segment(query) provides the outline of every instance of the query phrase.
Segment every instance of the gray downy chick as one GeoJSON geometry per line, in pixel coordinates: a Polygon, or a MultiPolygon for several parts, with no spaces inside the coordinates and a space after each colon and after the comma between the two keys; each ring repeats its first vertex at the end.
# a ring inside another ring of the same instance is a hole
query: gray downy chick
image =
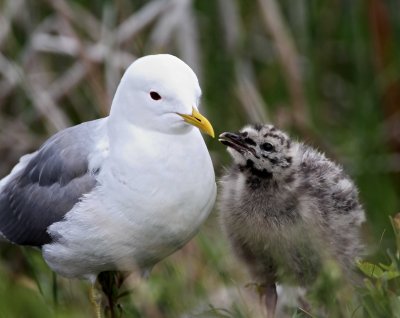
{"type": "Polygon", "coordinates": [[[225,145],[233,160],[233,164],[222,178],[219,205],[222,226],[226,233],[236,254],[247,266],[254,279],[262,286],[268,317],[274,317],[277,299],[276,283],[284,283],[307,287],[312,284],[327,259],[335,261],[344,274],[351,276],[356,257],[360,255],[362,248],[360,236],[361,225],[366,217],[358,199],[358,192],[356,186],[340,167],[328,159],[321,153],[304,144],[292,140],[283,132],[270,125],[254,125],[245,127],[238,133],[224,132],[218,139],[225,145]]]}

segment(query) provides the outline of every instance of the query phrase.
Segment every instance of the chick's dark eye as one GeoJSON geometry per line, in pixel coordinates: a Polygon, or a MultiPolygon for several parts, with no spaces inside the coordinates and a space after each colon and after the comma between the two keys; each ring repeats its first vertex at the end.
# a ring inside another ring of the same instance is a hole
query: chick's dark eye
{"type": "Polygon", "coordinates": [[[270,143],[266,142],[267,143],[263,143],[260,147],[262,150],[267,151],[272,151],[274,150],[274,146],[270,143]]]}
{"type": "Polygon", "coordinates": [[[160,94],[156,93],[158,92],[152,91],[150,93],[150,97],[154,100],[160,100],[161,98],[160,94]]]}

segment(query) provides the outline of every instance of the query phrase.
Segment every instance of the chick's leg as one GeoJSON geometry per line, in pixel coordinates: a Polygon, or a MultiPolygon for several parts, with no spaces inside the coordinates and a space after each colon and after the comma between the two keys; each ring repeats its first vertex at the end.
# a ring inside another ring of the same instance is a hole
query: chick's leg
{"type": "Polygon", "coordinates": [[[277,296],[276,285],[275,283],[266,284],[262,285],[261,291],[264,298],[266,308],[267,312],[267,318],[273,318],[275,317],[275,313],[278,295],[277,296]]]}

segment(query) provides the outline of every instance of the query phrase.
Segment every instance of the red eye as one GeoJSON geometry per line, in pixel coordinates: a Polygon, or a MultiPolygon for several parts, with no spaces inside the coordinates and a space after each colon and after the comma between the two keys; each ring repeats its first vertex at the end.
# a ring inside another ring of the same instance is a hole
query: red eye
{"type": "Polygon", "coordinates": [[[150,93],[150,97],[154,100],[160,100],[161,98],[161,97],[157,92],[151,91],[150,93]]]}

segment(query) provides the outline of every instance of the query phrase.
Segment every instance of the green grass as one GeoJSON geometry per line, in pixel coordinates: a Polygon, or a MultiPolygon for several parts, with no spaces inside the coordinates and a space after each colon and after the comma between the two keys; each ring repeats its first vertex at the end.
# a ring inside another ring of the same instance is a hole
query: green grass
{"type": "MultiPolygon", "coordinates": [[[[86,1],[2,0],[0,7],[0,177],[5,176],[21,155],[35,149],[54,132],[64,127],[106,115],[116,86],[124,69],[138,55],[165,52],[173,53],[188,62],[199,73],[203,92],[202,105],[217,134],[238,129],[248,122],[269,121],[287,130],[294,136],[305,140],[342,164],[358,185],[361,199],[367,213],[369,254],[364,265],[365,283],[355,290],[329,265],[309,294],[313,310],[288,308],[288,317],[320,317],[324,312],[330,317],[394,317],[399,316],[399,267],[398,236],[388,219],[400,211],[400,141],[399,137],[400,115],[400,4],[394,0],[348,1],[273,1],[282,15],[281,23],[266,21],[259,1],[213,1],[193,0],[183,9],[177,6],[163,6],[170,1],[107,0],[90,2],[86,1]],[[135,21],[142,21],[137,29],[119,28],[136,13],[135,21]],[[109,49],[103,56],[93,56],[93,48],[100,43],[109,49]],[[298,69],[290,70],[281,55],[298,62],[298,69]],[[299,106],[304,122],[295,121],[299,106]],[[293,76],[302,79],[293,88],[293,76]],[[58,42],[60,34],[70,42],[58,42]],[[175,15],[180,10],[187,10],[181,15],[175,15]]],[[[252,282],[243,266],[234,258],[218,226],[216,210],[195,239],[181,250],[156,266],[147,282],[133,273],[120,291],[129,291],[120,299],[125,317],[259,317],[261,308],[257,293],[250,287],[252,282]]],[[[93,314],[88,283],[54,276],[42,259],[39,251],[0,243],[0,317],[87,317],[93,314]]],[[[218,177],[230,162],[224,146],[205,136],[218,177]]]]}

